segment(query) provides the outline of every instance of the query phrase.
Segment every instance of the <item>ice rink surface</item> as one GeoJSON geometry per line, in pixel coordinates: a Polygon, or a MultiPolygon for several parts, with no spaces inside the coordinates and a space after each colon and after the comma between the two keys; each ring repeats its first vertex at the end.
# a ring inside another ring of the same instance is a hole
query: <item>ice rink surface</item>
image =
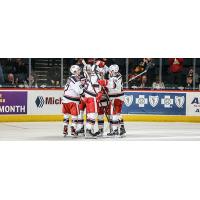
{"type": "MultiPolygon", "coordinates": [[[[91,140],[104,141],[102,140],[118,141],[122,140],[123,141],[167,141],[191,141],[200,140],[200,123],[177,123],[173,122],[169,123],[165,122],[166,123],[156,122],[126,122],[125,125],[127,132],[126,137],[122,138],[106,138],[108,137],[93,139],[86,139],[91,140]]],[[[16,141],[31,140],[54,141],[85,140],[85,137],[73,138],[70,136],[64,138],[62,132],[63,122],[0,122],[0,141],[16,141]]],[[[105,124],[105,128],[108,133],[108,126],[109,125],[105,124]]]]}

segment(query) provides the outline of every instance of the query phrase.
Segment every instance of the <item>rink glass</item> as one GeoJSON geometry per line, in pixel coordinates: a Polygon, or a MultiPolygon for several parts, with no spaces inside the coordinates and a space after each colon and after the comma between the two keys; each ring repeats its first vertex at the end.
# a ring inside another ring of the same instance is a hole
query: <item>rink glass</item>
{"type": "MultiPolygon", "coordinates": [[[[120,68],[120,73],[122,74],[124,83],[124,88],[129,89],[141,89],[150,90],[154,89],[169,90],[199,90],[200,58],[184,58],[182,71],[178,74],[174,73],[175,74],[170,73],[169,68],[169,58],[155,58],[151,59],[152,65],[148,68],[147,72],[138,77],[136,80],[130,81],[129,82],[130,78],[140,73],[146,69],[146,65],[142,66],[143,58],[107,58],[105,60],[108,66],[111,64],[118,64],[120,68]],[[140,84],[143,80],[145,84],[140,84]]],[[[4,87],[31,88],[61,88],[65,85],[66,81],[70,74],[69,69],[72,64],[76,64],[81,65],[81,58],[9,58],[11,59],[4,58],[0,58],[0,87],[4,87]],[[13,84],[8,83],[8,78],[12,83],[13,84]],[[15,76],[13,77],[12,77],[11,73],[15,76]]],[[[92,63],[93,58],[88,60],[92,63]]]]}

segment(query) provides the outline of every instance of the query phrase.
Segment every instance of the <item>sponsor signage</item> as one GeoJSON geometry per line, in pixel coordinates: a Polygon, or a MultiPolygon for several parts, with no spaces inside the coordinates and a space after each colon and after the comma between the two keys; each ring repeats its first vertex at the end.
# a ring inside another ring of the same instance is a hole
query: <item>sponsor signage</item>
{"type": "Polygon", "coordinates": [[[150,114],[169,115],[185,115],[186,113],[186,93],[167,93],[141,92],[126,92],[125,95],[125,100],[123,108],[123,113],[126,114],[150,114]]]}
{"type": "Polygon", "coordinates": [[[46,115],[50,114],[53,115],[62,114],[62,104],[61,106],[62,100],[62,96],[63,92],[61,91],[57,91],[51,90],[53,91],[29,91],[29,114],[35,114],[46,115]]]}
{"type": "Polygon", "coordinates": [[[187,93],[187,112],[186,114],[190,116],[200,116],[200,94],[199,92],[196,92],[192,93],[187,93]]]}
{"type": "Polygon", "coordinates": [[[17,91],[0,91],[0,115],[11,114],[27,114],[27,92],[17,91]]]}
{"type": "Polygon", "coordinates": [[[58,104],[60,105],[62,100],[60,96],[60,98],[56,98],[53,96],[37,96],[36,100],[35,101],[36,106],[39,108],[41,108],[45,105],[58,105],[58,104]]]}
{"type": "MultiPolygon", "coordinates": [[[[200,116],[200,92],[166,92],[144,91],[141,92],[134,91],[130,92],[125,92],[125,95],[123,109],[123,114],[127,114],[160,115],[181,115],[196,116],[200,116]]],[[[20,91],[2,90],[0,93],[0,115],[20,114],[37,115],[62,115],[62,98],[63,90],[36,90],[20,91]]]]}

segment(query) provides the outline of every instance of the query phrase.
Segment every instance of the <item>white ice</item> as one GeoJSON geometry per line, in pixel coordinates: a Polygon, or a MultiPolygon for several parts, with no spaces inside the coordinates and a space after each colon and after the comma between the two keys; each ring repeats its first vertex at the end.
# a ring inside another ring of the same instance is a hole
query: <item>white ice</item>
{"type": "MultiPolygon", "coordinates": [[[[173,123],[149,122],[126,122],[125,125],[127,132],[126,137],[122,138],[99,138],[95,140],[125,140],[129,141],[129,140],[133,141],[137,140],[141,141],[148,140],[154,141],[159,140],[200,140],[200,123],[177,123],[171,122],[173,123]]],[[[63,137],[62,133],[62,129],[63,123],[61,122],[0,122],[0,141],[4,141],[29,140],[59,141],[78,140],[86,140],[82,137],[77,138],[67,137],[63,137]]],[[[109,125],[105,124],[105,128],[108,133],[108,126],[109,125]]]]}

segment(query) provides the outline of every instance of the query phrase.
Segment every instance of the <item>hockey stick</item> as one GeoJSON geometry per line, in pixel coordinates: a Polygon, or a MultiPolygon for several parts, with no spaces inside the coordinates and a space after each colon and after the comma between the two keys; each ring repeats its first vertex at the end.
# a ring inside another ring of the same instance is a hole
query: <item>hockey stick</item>
{"type": "MultiPolygon", "coordinates": [[[[88,78],[92,87],[92,88],[94,91],[97,97],[97,93],[95,88],[92,84],[90,77],[87,72],[86,69],[84,72],[88,78]]],[[[104,108],[104,112],[108,122],[109,124],[110,120],[110,119],[107,114],[105,109],[102,104],[100,100],[99,104],[102,105],[100,106],[104,108]]],[[[82,59],[82,62],[84,66],[88,66],[87,65],[84,59],[82,59]]],[[[98,79],[99,79],[98,75],[95,73],[98,79]]]]}
{"type": "Polygon", "coordinates": [[[146,69],[142,72],[134,77],[131,78],[128,82],[129,82],[136,79],[137,78],[146,73],[147,73],[148,69],[149,69],[150,65],[147,65],[146,69]]]}

